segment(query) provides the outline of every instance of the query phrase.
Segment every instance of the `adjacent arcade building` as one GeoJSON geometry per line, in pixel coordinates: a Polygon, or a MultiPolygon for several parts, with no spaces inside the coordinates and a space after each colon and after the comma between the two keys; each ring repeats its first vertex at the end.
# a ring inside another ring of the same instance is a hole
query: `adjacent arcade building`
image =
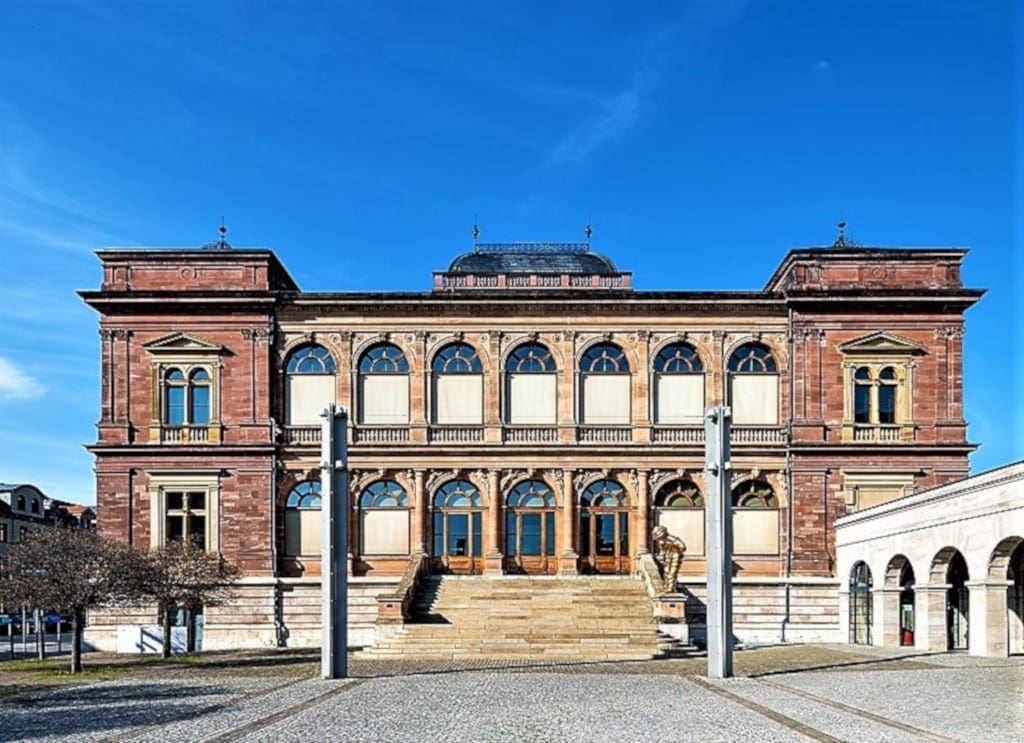
{"type": "MultiPolygon", "coordinates": [[[[102,391],[94,452],[101,532],[141,548],[185,538],[224,555],[245,571],[233,603],[206,612],[205,647],[317,644],[319,627],[320,555],[320,409],[332,401],[349,410],[349,568],[354,598],[394,586],[415,556],[425,555],[431,571],[469,576],[630,574],[658,524],[688,544],[680,580],[697,597],[704,592],[704,409],[731,405],[737,635],[750,639],[840,640],[835,520],[845,514],[967,477],[969,452],[962,398],[963,313],[983,295],[960,282],[965,250],[850,247],[839,240],[834,246],[791,250],[759,291],[638,291],[629,273],[584,243],[479,244],[434,274],[431,290],[419,292],[304,292],[273,251],[216,245],[206,249],[104,249],[100,287],[80,295],[100,316],[102,391]]],[[[91,637],[102,646],[125,617],[96,614],[91,637]]]]}

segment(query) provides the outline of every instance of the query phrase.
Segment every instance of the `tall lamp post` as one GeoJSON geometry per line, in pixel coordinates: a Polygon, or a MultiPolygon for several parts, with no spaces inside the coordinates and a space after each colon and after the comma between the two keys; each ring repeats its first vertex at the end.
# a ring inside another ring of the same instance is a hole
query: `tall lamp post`
{"type": "Polygon", "coordinates": [[[322,411],[321,487],[322,503],[322,626],[321,659],[322,677],[326,679],[346,678],[347,674],[347,555],[348,551],[347,416],[345,409],[331,404],[322,411]]]}

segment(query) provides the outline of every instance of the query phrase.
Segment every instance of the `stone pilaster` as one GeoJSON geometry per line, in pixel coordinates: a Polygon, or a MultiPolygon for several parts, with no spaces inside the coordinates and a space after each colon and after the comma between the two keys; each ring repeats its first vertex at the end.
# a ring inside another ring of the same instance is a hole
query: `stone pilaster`
{"type": "Polygon", "coordinates": [[[563,470],[563,494],[561,540],[561,548],[558,560],[558,575],[578,575],[578,554],[575,549],[575,533],[577,518],[576,500],[572,470],[563,470]]]}
{"type": "Polygon", "coordinates": [[[485,543],[484,568],[484,575],[499,576],[503,574],[503,554],[500,547],[500,535],[502,534],[501,513],[502,494],[500,488],[500,470],[489,470],[488,475],[488,485],[489,495],[487,519],[487,526],[484,530],[485,543]]]}
{"type": "Polygon", "coordinates": [[[649,470],[638,470],[636,474],[636,504],[634,524],[630,537],[630,555],[637,556],[649,552],[650,500],[649,493],[649,470]]]}
{"type": "Polygon", "coordinates": [[[414,501],[411,551],[413,555],[427,553],[426,537],[427,531],[426,527],[427,515],[426,491],[425,486],[425,470],[417,469],[414,473],[414,501]]]}

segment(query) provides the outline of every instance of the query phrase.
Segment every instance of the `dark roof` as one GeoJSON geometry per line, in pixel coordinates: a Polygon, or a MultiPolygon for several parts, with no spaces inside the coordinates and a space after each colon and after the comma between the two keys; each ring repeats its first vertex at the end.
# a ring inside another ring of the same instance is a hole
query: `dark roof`
{"type": "Polygon", "coordinates": [[[448,269],[448,273],[519,273],[614,274],[619,273],[613,262],[605,256],[590,252],[588,243],[493,243],[477,245],[473,252],[463,254],[455,258],[448,269]]]}

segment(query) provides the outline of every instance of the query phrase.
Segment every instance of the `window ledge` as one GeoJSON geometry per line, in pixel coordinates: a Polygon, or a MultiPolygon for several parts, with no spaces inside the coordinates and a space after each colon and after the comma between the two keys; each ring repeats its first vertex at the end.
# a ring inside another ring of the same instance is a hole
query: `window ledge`
{"type": "Polygon", "coordinates": [[[902,443],[912,443],[915,439],[915,427],[911,424],[875,424],[843,423],[842,438],[843,442],[862,443],[897,444],[902,443]]]}
{"type": "Polygon", "coordinates": [[[158,425],[150,427],[150,441],[165,444],[207,444],[220,443],[220,427],[215,425],[158,425]]]}

